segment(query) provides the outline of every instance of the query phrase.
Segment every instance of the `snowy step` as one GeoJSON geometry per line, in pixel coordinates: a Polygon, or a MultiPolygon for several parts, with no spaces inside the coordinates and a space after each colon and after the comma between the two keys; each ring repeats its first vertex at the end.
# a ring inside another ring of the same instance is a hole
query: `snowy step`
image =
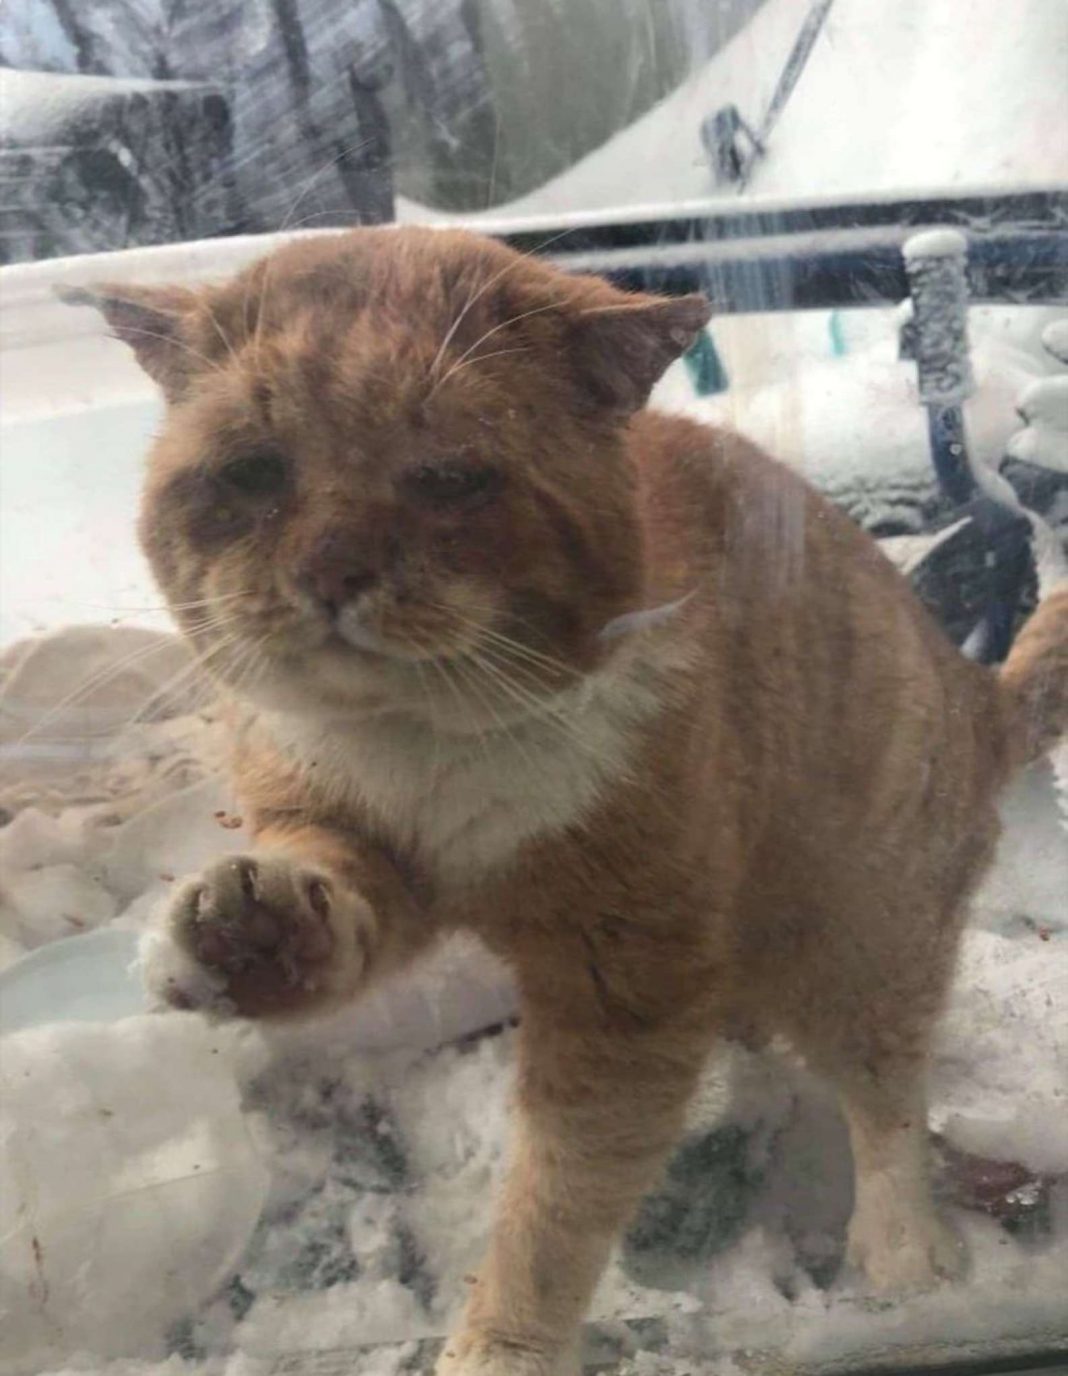
{"type": "Polygon", "coordinates": [[[1041,337],[1043,345],[1049,353],[1059,361],[1068,364],[1068,318],[1050,323],[1043,331],[1041,337]]]}
{"type": "Polygon", "coordinates": [[[1019,401],[1018,408],[1021,415],[1028,423],[1038,424],[1060,431],[1068,431],[1068,376],[1056,376],[1037,380],[1024,389],[1019,401]]]}
{"type": "Polygon", "coordinates": [[[1030,426],[1014,435],[1008,443],[1007,452],[1009,457],[1031,465],[1068,475],[1068,429],[1037,425],[1030,426]]]}
{"type": "MultiPolygon", "coordinates": [[[[1018,413],[1026,423],[1026,428],[1012,436],[1007,447],[1007,455],[1013,459],[1062,474],[1068,474],[1068,374],[1040,378],[1029,384],[1021,393],[1017,406],[1018,413]]],[[[1044,346],[1056,355],[1049,342],[1051,332],[1055,346],[1060,347],[1060,336],[1056,331],[1067,322],[1056,322],[1045,330],[1042,337],[1044,346]]]]}

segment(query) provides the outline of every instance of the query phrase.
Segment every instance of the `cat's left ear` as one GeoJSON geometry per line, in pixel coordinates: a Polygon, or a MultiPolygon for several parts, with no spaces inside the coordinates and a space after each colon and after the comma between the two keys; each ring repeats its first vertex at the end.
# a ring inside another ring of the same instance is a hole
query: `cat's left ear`
{"type": "Polygon", "coordinates": [[[56,288],[56,294],[65,304],[93,306],[101,313],[117,337],[131,348],[145,372],[157,382],[170,400],[179,396],[187,383],[196,355],[184,337],[185,326],[199,299],[195,291],[184,287],[102,284],[94,287],[56,288]]]}
{"type": "Polygon", "coordinates": [[[660,297],[642,294],[629,299],[621,293],[618,304],[584,310],[571,317],[571,354],[576,368],[598,402],[626,414],[641,408],[666,368],[690,348],[712,315],[712,307],[705,297],[696,293],[679,297],[660,297]]]}

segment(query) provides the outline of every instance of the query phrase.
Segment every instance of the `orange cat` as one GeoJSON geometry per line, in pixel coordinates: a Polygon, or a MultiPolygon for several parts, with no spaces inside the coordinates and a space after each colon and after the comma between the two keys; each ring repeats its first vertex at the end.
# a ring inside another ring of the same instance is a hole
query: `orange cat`
{"type": "MultiPolygon", "coordinates": [[[[523,1000],[515,1144],[488,1256],[438,1370],[451,1376],[571,1376],[581,1323],[613,1244],[677,1137],[692,1086],[719,1034],[784,1035],[837,1086],[851,1134],[857,1178],[848,1252],[880,1289],[923,1286],[962,1267],[960,1246],[933,1211],[926,1175],[925,1055],[953,968],[965,901],[992,853],[996,795],[1012,771],[1053,742],[1068,720],[1068,591],[1051,597],[1027,626],[1001,676],[962,659],[869,538],[791,473],[736,436],[642,410],[653,383],[708,319],[703,299],[629,296],[464,233],[369,228],[287,246],[226,285],[199,290],[110,287],[89,294],[168,396],[167,421],[153,448],[139,532],[178,621],[235,706],[236,781],[257,839],[249,855],[219,863],[183,888],[172,908],[173,936],[242,1014],[277,1017],[352,998],[456,928],[472,929],[513,967],[523,1000]]],[[[171,987],[174,1003],[197,1002],[203,989],[171,987]]]]}

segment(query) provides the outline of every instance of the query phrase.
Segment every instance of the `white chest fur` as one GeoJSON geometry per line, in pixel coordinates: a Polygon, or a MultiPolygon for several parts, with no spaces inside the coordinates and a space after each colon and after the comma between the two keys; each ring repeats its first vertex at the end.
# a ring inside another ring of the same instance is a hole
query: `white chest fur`
{"type": "Polygon", "coordinates": [[[575,825],[591,812],[606,788],[626,772],[635,755],[640,728],[662,703],[662,669],[628,656],[628,663],[589,677],[580,687],[558,696],[548,711],[481,735],[445,735],[415,717],[382,718],[365,723],[323,722],[287,714],[273,716],[265,723],[278,743],[315,768],[316,786],[368,809],[398,843],[420,852],[445,880],[470,877],[506,861],[523,842],[575,825]]]}

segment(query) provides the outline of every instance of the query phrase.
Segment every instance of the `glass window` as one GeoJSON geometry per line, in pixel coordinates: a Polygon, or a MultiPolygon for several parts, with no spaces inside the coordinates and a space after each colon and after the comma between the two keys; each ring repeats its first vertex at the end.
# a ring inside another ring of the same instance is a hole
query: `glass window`
{"type": "Polygon", "coordinates": [[[427,0],[7,0],[0,21],[0,1369],[57,1376],[431,1376],[679,1376],[1068,1370],[1068,764],[1063,737],[1068,627],[1068,10],[1054,0],[427,0]]]}

